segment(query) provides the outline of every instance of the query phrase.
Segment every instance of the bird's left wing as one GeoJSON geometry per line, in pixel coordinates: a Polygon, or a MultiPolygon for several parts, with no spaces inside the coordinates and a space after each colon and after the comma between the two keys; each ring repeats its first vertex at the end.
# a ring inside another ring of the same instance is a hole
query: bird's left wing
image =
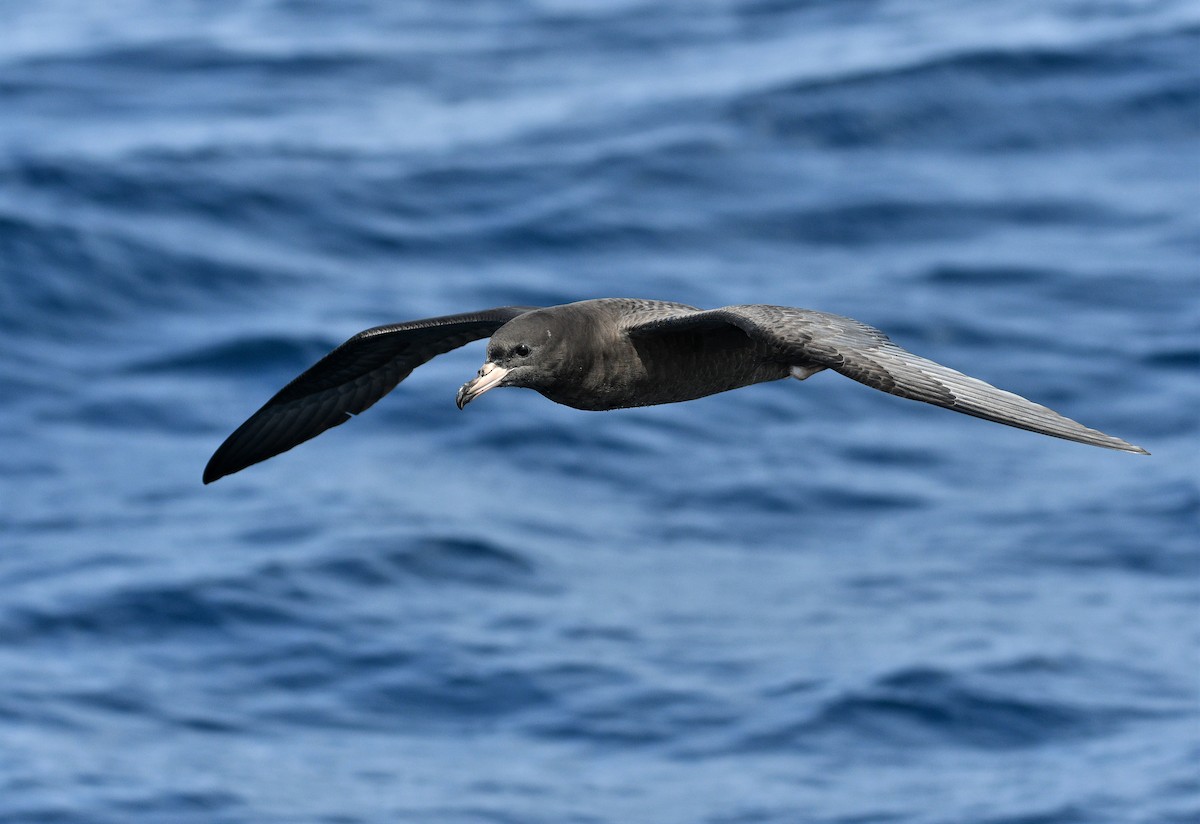
{"type": "Polygon", "coordinates": [[[1117,450],[1146,454],[1146,450],[1062,416],[1048,408],[917,355],[897,346],[880,330],[850,318],[812,310],[768,305],[742,305],[707,311],[679,312],[646,320],[628,329],[630,336],[663,335],[678,331],[699,331],[732,325],[741,329],[761,346],[767,358],[795,367],[832,369],[863,384],[901,397],[921,401],[994,422],[1060,438],[1117,450]]]}
{"type": "Polygon", "coordinates": [[[284,387],[224,441],[207,464],[202,479],[206,484],[283,452],[341,423],[370,407],[418,367],[434,357],[493,334],[500,326],[536,307],[501,307],[470,313],[432,318],[371,328],[354,335],[284,387]]]}

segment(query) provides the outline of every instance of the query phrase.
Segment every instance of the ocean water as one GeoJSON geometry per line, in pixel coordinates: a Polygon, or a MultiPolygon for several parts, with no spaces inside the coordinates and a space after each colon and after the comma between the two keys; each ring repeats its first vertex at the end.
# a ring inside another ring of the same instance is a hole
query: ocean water
{"type": "Polygon", "coordinates": [[[0,812],[5,824],[366,824],[626,824],[1177,824],[1200,821],[1200,10],[1194,2],[555,0],[0,1],[0,812]],[[495,392],[459,413],[453,393],[482,363],[482,343],[434,360],[362,417],[280,457],[205,488],[200,471],[220,441],[280,386],[345,337],[371,325],[505,304],[552,304],[598,296],[654,297],[707,307],[757,301],[842,312],[883,328],[905,346],[1150,449],[1145,458],[1040,437],[873,392],[833,373],[753,387],[686,404],[609,413],[576,412],[522,391],[495,392]]]}

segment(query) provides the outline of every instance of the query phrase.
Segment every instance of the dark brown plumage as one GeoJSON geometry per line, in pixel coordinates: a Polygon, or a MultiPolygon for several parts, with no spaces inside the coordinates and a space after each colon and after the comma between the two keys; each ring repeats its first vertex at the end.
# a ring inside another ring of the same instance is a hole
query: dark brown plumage
{"type": "Polygon", "coordinates": [[[506,307],[374,328],[355,335],[282,389],[219,447],[204,471],[205,484],[294,447],[373,405],[420,364],[466,343],[490,336],[486,362],[476,378],[458,390],[459,408],[498,385],[533,388],[552,401],[580,409],[603,410],[686,401],[756,383],[793,376],[802,379],[828,368],[876,389],[1011,426],[1092,445],[1138,453],[1145,450],[1061,416],[1052,410],[901,349],[879,330],[849,318],[811,310],[765,305],[743,305],[705,311],[677,303],[631,299],[600,299],[546,308],[506,307]]]}

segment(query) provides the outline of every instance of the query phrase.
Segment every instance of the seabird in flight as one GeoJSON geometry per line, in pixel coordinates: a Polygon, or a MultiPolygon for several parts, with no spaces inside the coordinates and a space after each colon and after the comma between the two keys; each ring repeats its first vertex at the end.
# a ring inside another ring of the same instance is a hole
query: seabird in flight
{"type": "Polygon", "coordinates": [[[505,307],[376,327],[354,335],[284,387],[226,439],[209,461],[202,478],[206,484],[286,451],[369,408],[421,364],[472,341],[488,337],[487,359],[477,376],[459,389],[456,402],[460,409],[493,388],[510,386],[534,389],[552,401],[582,410],[605,410],[681,402],[757,383],[792,377],[802,380],[828,368],[875,389],[1014,427],[1091,445],[1144,454],[1147,450],[1082,425],[1036,403],[906,351],[879,330],[850,318],[813,310],[767,305],[742,305],[706,310],[666,301],[607,298],[549,307],[505,307]]]}

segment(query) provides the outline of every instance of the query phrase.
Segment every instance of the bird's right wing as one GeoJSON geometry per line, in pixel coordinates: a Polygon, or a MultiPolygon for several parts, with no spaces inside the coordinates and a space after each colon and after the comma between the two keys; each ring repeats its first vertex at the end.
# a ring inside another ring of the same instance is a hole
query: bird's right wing
{"type": "Polygon", "coordinates": [[[1048,408],[910,352],[894,344],[883,331],[850,318],[808,309],[763,305],[742,305],[707,311],[681,312],[649,320],[630,330],[630,335],[665,334],[686,329],[701,331],[723,325],[735,325],[760,344],[772,359],[793,366],[831,369],[868,386],[898,396],[928,403],[994,422],[1060,438],[1118,450],[1146,454],[1146,450],[1062,416],[1048,408]]]}
{"type": "Polygon", "coordinates": [[[491,335],[510,320],[536,307],[501,307],[470,313],[439,317],[371,328],[356,334],[289,383],[226,439],[208,462],[202,479],[206,484],[281,453],[343,422],[373,405],[415,369],[436,356],[491,335]]]}

